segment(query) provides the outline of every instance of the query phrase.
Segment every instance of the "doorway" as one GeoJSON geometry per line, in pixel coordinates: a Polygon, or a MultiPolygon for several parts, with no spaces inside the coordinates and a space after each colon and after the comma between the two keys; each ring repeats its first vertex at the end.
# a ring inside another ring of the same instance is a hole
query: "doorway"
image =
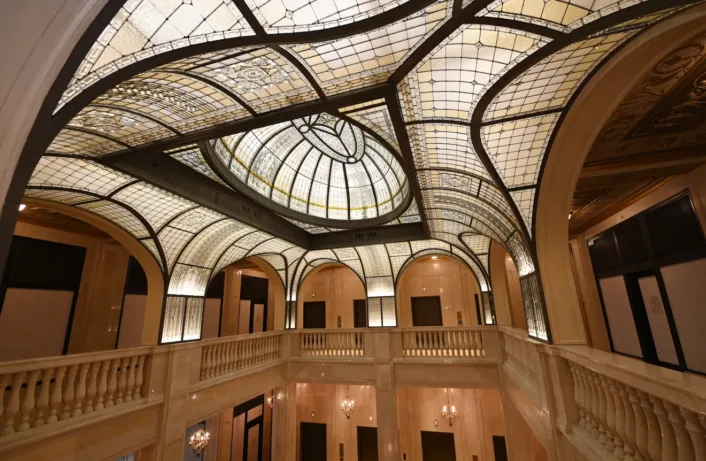
{"type": "Polygon", "coordinates": [[[365,299],[354,300],[354,328],[367,328],[367,308],[365,299]]]}
{"type": "Polygon", "coordinates": [[[264,423],[264,396],[261,395],[249,401],[239,405],[233,409],[232,433],[230,461],[263,461],[264,423]]]}
{"type": "Polygon", "coordinates": [[[242,275],[241,282],[238,325],[238,334],[258,333],[266,331],[267,313],[267,303],[269,283],[268,279],[264,278],[242,275]]]}
{"type": "Polygon", "coordinates": [[[300,461],[327,461],[327,447],[326,424],[318,423],[300,422],[300,461]]]}
{"type": "Polygon", "coordinates": [[[506,441],[504,436],[493,435],[492,438],[493,446],[495,461],[508,461],[508,458],[506,446],[506,441]]]}
{"type": "Polygon", "coordinates": [[[411,297],[412,315],[412,320],[413,326],[443,326],[442,317],[441,304],[439,296],[431,296],[427,297],[411,297]]]}
{"type": "Polygon", "coordinates": [[[316,329],[317,328],[321,329],[326,328],[326,302],[322,301],[315,302],[303,302],[303,328],[307,329],[312,328],[316,329]]]}
{"type": "Polygon", "coordinates": [[[357,437],[358,461],[378,461],[378,446],[377,427],[369,427],[357,426],[357,437]]]}
{"type": "Polygon", "coordinates": [[[422,447],[422,457],[423,461],[456,461],[454,435],[453,433],[437,432],[421,431],[422,447]]]}

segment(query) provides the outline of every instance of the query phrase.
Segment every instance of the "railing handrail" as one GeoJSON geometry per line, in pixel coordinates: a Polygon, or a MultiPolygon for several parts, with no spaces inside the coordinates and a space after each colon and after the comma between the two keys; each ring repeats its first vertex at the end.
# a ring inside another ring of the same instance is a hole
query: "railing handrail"
{"type": "MultiPolygon", "coordinates": [[[[234,342],[252,340],[285,334],[289,330],[274,330],[260,333],[242,334],[226,336],[217,338],[213,338],[194,342],[190,344],[201,346],[207,346],[217,344],[234,342]]],[[[181,343],[182,345],[186,345],[188,343],[181,343]]]]}
{"type": "Polygon", "coordinates": [[[398,327],[392,328],[392,331],[403,331],[401,332],[410,331],[497,331],[497,326],[491,325],[472,325],[468,326],[424,326],[402,327],[398,327]]]}
{"type": "Polygon", "coordinates": [[[156,353],[167,353],[169,349],[161,346],[141,346],[130,348],[65,355],[26,359],[4,362],[0,362],[0,374],[6,374],[34,370],[38,368],[59,367],[93,362],[103,360],[107,360],[146,355],[152,355],[156,353]]]}
{"type": "Polygon", "coordinates": [[[566,360],[576,363],[597,373],[631,386],[641,391],[695,412],[706,414],[706,378],[695,374],[682,372],[650,364],[628,357],[591,348],[587,346],[553,346],[559,348],[559,355],[566,360]]]}

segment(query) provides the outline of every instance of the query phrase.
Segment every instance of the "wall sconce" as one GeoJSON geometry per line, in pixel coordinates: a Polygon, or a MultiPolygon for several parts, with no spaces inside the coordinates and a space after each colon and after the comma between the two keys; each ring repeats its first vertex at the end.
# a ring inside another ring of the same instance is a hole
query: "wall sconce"
{"type": "Polygon", "coordinates": [[[314,418],[315,417],[315,413],[313,410],[311,413],[311,417],[314,418]]]}
{"type": "Polygon", "coordinates": [[[432,258],[430,259],[434,260],[438,259],[438,256],[435,255],[430,257],[432,258]]]}
{"type": "Polygon", "coordinates": [[[189,441],[189,445],[198,458],[202,454],[204,450],[208,445],[210,438],[209,433],[200,428],[192,435],[189,441]]]}
{"type": "Polygon", "coordinates": [[[270,409],[273,409],[274,405],[274,398],[275,397],[271,396],[266,399],[268,405],[270,409]]]}
{"type": "Polygon", "coordinates": [[[436,419],[434,419],[434,426],[437,427],[438,427],[438,420],[436,419]]]}
{"type": "Polygon", "coordinates": [[[424,285],[422,288],[423,291],[426,291],[426,287],[424,285]]]}
{"type": "Polygon", "coordinates": [[[19,211],[23,211],[26,207],[26,205],[24,204],[20,204],[19,207],[19,211]]]}

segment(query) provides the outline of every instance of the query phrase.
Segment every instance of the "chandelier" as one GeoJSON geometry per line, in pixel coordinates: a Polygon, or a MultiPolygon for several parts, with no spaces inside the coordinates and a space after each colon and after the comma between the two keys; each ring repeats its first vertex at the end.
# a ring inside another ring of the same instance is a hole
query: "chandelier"
{"type": "Polygon", "coordinates": [[[341,405],[341,409],[342,413],[346,415],[347,419],[350,419],[351,414],[355,411],[355,401],[350,399],[348,396],[348,384],[346,387],[346,399],[342,401],[341,405]]]}
{"type": "Polygon", "coordinates": [[[209,433],[200,428],[192,435],[189,441],[189,445],[196,455],[197,457],[201,455],[203,451],[208,445],[210,438],[209,433]]]}
{"type": "Polygon", "coordinates": [[[448,420],[449,426],[453,426],[452,421],[457,418],[458,414],[455,406],[450,404],[448,387],[446,390],[447,396],[447,404],[442,406],[441,412],[443,417],[448,420]]]}

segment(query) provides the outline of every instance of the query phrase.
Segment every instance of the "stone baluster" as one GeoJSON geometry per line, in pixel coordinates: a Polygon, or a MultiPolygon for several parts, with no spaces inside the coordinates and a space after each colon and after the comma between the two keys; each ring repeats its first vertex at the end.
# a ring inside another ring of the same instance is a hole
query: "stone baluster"
{"type": "Polygon", "coordinates": [[[706,460],[706,431],[704,426],[699,422],[699,415],[682,408],[680,410],[681,414],[685,421],[686,429],[689,433],[694,451],[694,458],[697,460],[706,460]]]}
{"type": "Polygon", "coordinates": [[[89,413],[94,411],[95,400],[97,391],[98,383],[98,371],[99,373],[101,362],[91,362],[90,367],[88,378],[88,382],[86,390],[86,398],[84,410],[84,413],[89,413]]]}
{"type": "Polygon", "coordinates": [[[680,409],[676,406],[665,401],[663,402],[668,414],[668,420],[672,426],[673,431],[676,439],[677,454],[676,461],[696,461],[694,455],[694,450],[692,444],[690,435],[686,428],[684,419],[681,414],[680,409]]]}
{"type": "Polygon", "coordinates": [[[105,406],[104,402],[106,398],[107,394],[108,382],[108,377],[110,369],[111,360],[105,360],[100,363],[100,368],[98,382],[97,392],[94,405],[95,410],[102,410],[105,406]]]}
{"type": "Polygon", "coordinates": [[[592,395],[595,399],[593,411],[598,424],[597,431],[598,429],[598,439],[605,447],[608,443],[607,419],[606,414],[607,409],[605,397],[598,376],[586,368],[586,374],[591,383],[592,391],[592,395]]]}
{"type": "Polygon", "coordinates": [[[647,429],[647,459],[654,461],[662,461],[662,437],[658,419],[651,401],[646,393],[636,390],[637,395],[640,400],[640,405],[643,410],[645,417],[647,429]]]}
{"type": "Polygon", "coordinates": [[[626,454],[626,461],[636,460],[636,454],[639,456],[639,453],[636,453],[635,431],[635,416],[628,397],[628,393],[624,384],[616,381],[616,386],[623,415],[621,428],[624,444],[623,449],[626,454]]]}
{"type": "Polygon", "coordinates": [[[221,354],[222,344],[214,344],[213,347],[213,377],[221,376],[222,372],[223,362],[221,354]]]}
{"type": "Polygon", "coordinates": [[[21,410],[21,415],[20,422],[18,426],[18,432],[22,432],[30,428],[30,414],[35,408],[35,394],[36,386],[41,370],[37,369],[29,372],[29,374],[20,410],[21,410]]]}
{"type": "Polygon", "coordinates": [[[89,363],[84,363],[79,366],[78,379],[73,406],[73,410],[71,416],[75,417],[81,415],[83,412],[83,404],[86,394],[86,386],[87,376],[89,369],[89,363]]]}
{"type": "Polygon", "coordinates": [[[229,371],[233,373],[236,369],[236,343],[232,342],[228,344],[229,358],[229,371]]]}
{"type": "Polygon", "coordinates": [[[617,435],[616,414],[616,407],[610,387],[609,378],[601,374],[597,374],[605,396],[606,402],[606,425],[608,442],[606,448],[620,459],[624,456],[622,449],[622,444],[617,435]]]}
{"type": "Polygon", "coordinates": [[[584,413],[585,419],[584,423],[587,430],[591,435],[597,439],[600,435],[598,420],[598,414],[596,410],[598,407],[598,403],[595,398],[595,394],[588,370],[576,364],[576,370],[583,389],[584,413]]]}
{"type": "MultiPolygon", "coordinates": [[[[40,427],[45,424],[49,408],[49,400],[51,383],[55,370],[54,368],[46,368],[42,372],[40,388],[37,401],[35,419],[34,417],[33,427],[40,427]]],[[[0,415],[2,415],[2,392],[0,392],[0,415]]],[[[4,390],[2,379],[0,379],[0,389],[4,390]]]]}
{"type": "Polygon", "coordinates": [[[659,459],[663,461],[677,461],[677,454],[676,439],[673,428],[668,419],[668,414],[662,402],[659,398],[649,395],[648,397],[653,407],[659,426],[661,434],[661,449],[662,447],[661,455],[659,459]]]}
{"type": "Polygon", "coordinates": [[[125,399],[125,393],[127,385],[127,370],[129,359],[124,357],[121,361],[120,370],[118,377],[118,386],[117,393],[116,404],[120,404],[124,403],[125,399]]]}
{"type": "Polygon", "coordinates": [[[118,376],[120,361],[119,359],[113,359],[110,364],[109,376],[107,390],[107,394],[105,403],[105,407],[109,408],[115,405],[115,395],[118,383],[118,376]]]}
{"type": "Polygon", "coordinates": [[[202,380],[208,379],[209,359],[209,354],[210,346],[204,346],[202,349],[202,356],[201,361],[200,374],[199,379],[202,380]]]}
{"type": "Polygon", "coordinates": [[[584,408],[584,404],[581,393],[582,391],[581,387],[582,385],[578,377],[578,373],[576,369],[576,365],[572,362],[568,360],[568,365],[570,373],[572,377],[573,387],[573,398],[577,408],[578,408],[579,417],[578,421],[571,421],[571,423],[578,423],[579,426],[584,427],[585,415],[584,408]]]}
{"type": "Polygon", "coordinates": [[[135,370],[137,362],[137,358],[138,357],[134,356],[129,358],[129,367],[127,379],[127,387],[125,397],[126,402],[132,401],[134,399],[135,375],[135,370]]]}
{"type": "Polygon", "coordinates": [[[68,371],[66,385],[64,389],[63,404],[64,402],[63,411],[59,419],[62,420],[68,419],[71,415],[71,411],[74,400],[75,395],[76,377],[78,373],[79,365],[77,364],[70,366],[68,371]]]}
{"type": "Polygon", "coordinates": [[[14,421],[15,417],[20,410],[20,390],[26,376],[26,372],[17,372],[12,375],[12,386],[7,405],[5,409],[5,415],[4,428],[1,435],[9,435],[15,433],[14,421]]]}
{"type": "Polygon", "coordinates": [[[64,377],[67,369],[66,366],[62,366],[57,369],[52,390],[49,415],[47,419],[47,423],[57,422],[58,418],[57,415],[62,402],[63,392],[62,394],[64,377]]]}
{"type": "Polygon", "coordinates": [[[147,356],[143,355],[138,358],[137,370],[136,373],[134,398],[139,399],[143,397],[142,387],[144,380],[144,373],[145,363],[147,359],[147,356]]]}
{"type": "Polygon", "coordinates": [[[620,399],[619,392],[616,383],[612,378],[604,377],[605,382],[608,387],[609,397],[613,406],[614,420],[612,429],[613,429],[614,442],[616,446],[614,453],[618,459],[623,459],[627,455],[624,449],[625,443],[625,419],[624,408],[620,399]]]}
{"type": "Polygon", "coordinates": [[[473,351],[472,353],[472,348],[470,340],[470,335],[467,331],[462,333],[462,355],[465,357],[472,357],[473,351]]]}
{"type": "Polygon", "coordinates": [[[0,375],[0,420],[5,414],[5,409],[4,405],[5,397],[5,393],[7,389],[11,382],[11,374],[0,375]]]}
{"type": "Polygon", "coordinates": [[[647,421],[636,390],[629,386],[625,386],[628,396],[628,400],[632,408],[632,412],[634,419],[634,437],[635,459],[639,461],[645,460],[649,458],[648,449],[648,432],[647,421]]]}

